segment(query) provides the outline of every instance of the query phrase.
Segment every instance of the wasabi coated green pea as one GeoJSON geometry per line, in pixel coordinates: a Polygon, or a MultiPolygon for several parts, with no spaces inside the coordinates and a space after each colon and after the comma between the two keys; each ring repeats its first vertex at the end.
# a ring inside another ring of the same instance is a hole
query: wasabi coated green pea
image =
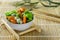
{"type": "Polygon", "coordinates": [[[17,11],[15,10],[10,11],[13,13],[17,13],[17,11]]]}
{"type": "Polygon", "coordinates": [[[20,24],[20,19],[17,19],[17,23],[20,24]]]}
{"type": "Polygon", "coordinates": [[[15,19],[21,19],[19,17],[15,17],[15,19]]]}
{"type": "Polygon", "coordinates": [[[19,19],[17,19],[17,23],[20,24],[23,22],[19,19]]]}

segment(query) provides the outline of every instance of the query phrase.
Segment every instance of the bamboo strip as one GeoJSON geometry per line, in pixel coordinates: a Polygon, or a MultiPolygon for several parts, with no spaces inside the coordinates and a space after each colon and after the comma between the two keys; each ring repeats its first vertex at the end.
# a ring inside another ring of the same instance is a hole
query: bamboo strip
{"type": "Polygon", "coordinates": [[[15,36],[9,32],[6,28],[4,24],[1,24],[0,27],[0,40],[16,40],[15,36]]]}
{"type": "Polygon", "coordinates": [[[3,25],[1,25],[0,28],[0,36],[7,36],[12,34],[6,29],[7,28],[3,25]]]}
{"type": "Polygon", "coordinates": [[[0,40],[16,40],[13,35],[9,35],[7,36],[0,36],[0,40]]]}
{"type": "Polygon", "coordinates": [[[12,29],[3,19],[1,19],[2,21],[6,26],[6,27],[10,32],[11,33],[15,36],[17,40],[19,40],[19,35],[13,30],[12,29]]]}

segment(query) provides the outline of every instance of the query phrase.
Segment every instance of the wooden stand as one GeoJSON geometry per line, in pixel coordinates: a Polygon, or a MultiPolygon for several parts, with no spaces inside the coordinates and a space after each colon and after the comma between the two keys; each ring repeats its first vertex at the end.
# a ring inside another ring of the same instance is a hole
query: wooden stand
{"type": "Polygon", "coordinates": [[[13,34],[14,34],[17,39],[18,40],[19,40],[19,35],[22,35],[35,30],[39,32],[41,32],[41,29],[36,26],[38,25],[32,24],[34,25],[30,28],[26,30],[21,32],[20,30],[17,34],[6,22],[2,19],[1,19],[4,24],[5,24],[7,29],[13,34]]]}

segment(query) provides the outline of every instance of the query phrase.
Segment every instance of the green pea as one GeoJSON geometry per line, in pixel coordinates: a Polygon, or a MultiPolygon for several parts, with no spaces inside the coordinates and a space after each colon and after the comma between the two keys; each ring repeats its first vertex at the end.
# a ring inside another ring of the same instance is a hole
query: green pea
{"type": "Polygon", "coordinates": [[[14,13],[10,15],[15,16],[17,15],[14,13]]]}
{"type": "Polygon", "coordinates": [[[15,10],[10,11],[13,13],[17,13],[17,11],[15,10]]]}
{"type": "Polygon", "coordinates": [[[7,16],[11,16],[11,13],[10,12],[6,12],[5,15],[7,16]]]}
{"type": "Polygon", "coordinates": [[[25,16],[26,16],[28,21],[32,21],[33,20],[33,16],[32,12],[28,11],[27,11],[22,15],[25,16]]]}
{"type": "Polygon", "coordinates": [[[16,17],[19,17],[19,14],[17,12],[16,17]]]}
{"type": "Polygon", "coordinates": [[[32,19],[33,18],[29,18],[30,22],[32,19]]]}

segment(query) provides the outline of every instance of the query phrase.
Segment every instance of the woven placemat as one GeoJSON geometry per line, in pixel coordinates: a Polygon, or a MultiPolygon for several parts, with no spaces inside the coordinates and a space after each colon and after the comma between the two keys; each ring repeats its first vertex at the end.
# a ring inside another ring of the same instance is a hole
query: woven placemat
{"type": "MultiPolygon", "coordinates": [[[[54,35],[54,36],[57,35],[57,36],[60,35],[60,26],[59,26],[59,23],[53,22],[52,21],[44,20],[44,19],[42,19],[37,21],[41,21],[39,22],[40,24],[43,23],[43,24],[58,24],[58,26],[57,25],[41,25],[41,27],[43,31],[42,31],[42,36],[50,36],[50,35],[54,35]]],[[[19,37],[20,37],[21,40],[40,40],[41,39],[41,40],[53,40],[53,37],[52,38],[46,38],[46,37],[44,38],[42,37],[42,38],[39,37],[33,37],[33,36],[40,36],[41,35],[41,33],[38,33],[37,31],[34,30],[34,31],[32,31],[19,37]],[[27,36],[32,36],[32,37],[27,37],[27,36]]],[[[43,12],[47,12],[48,14],[53,14],[54,15],[60,16],[59,13],[57,13],[57,11],[60,11],[59,9],[60,7],[57,7],[57,10],[54,8],[41,7],[41,5],[40,5],[40,8],[38,10],[43,11],[43,12]],[[47,11],[48,11],[48,12],[47,11]],[[56,11],[56,12],[55,11],[56,11]]],[[[8,10],[14,9],[14,7],[9,7],[9,6],[2,6],[0,8],[1,9],[1,13],[3,13],[8,10]]],[[[54,38],[54,40],[59,40],[58,38],[54,38]]]]}
{"type": "Polygon", "coordinates": [[[14,36],[14,35],[11,34],[7,29],[4,24],[0,24],[0,40],[16,40],[14,36]]]}

